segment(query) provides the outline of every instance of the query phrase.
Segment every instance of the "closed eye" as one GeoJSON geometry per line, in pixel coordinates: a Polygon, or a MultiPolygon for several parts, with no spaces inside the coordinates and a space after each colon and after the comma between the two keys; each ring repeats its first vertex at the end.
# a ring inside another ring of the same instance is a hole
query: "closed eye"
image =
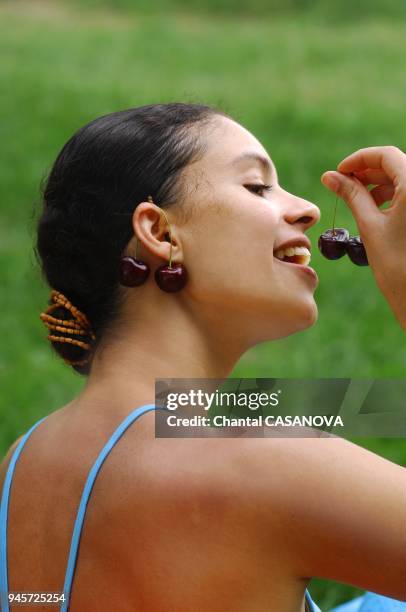
{"type": "Polygon", "coordinates": [[[261,197],[265,196],[264,195],[264,194],[260,192],[268,192],[272,190],[272,185],[262,184],[247,184],[243,186],[248,189],[250,191],[254,193],[255,193],[261,197]]]}

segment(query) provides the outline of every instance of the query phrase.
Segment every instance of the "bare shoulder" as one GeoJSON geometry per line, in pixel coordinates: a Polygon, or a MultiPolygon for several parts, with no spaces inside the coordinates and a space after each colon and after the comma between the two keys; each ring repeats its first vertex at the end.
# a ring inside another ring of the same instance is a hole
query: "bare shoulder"
{"type": "Polygon", "coordinates": [[[174,500],[175,515],[185,517],[185,508],[192,503],[201,521],[213,526],[220,520],[227,528],[227,533],[261,545],[265,564],[278,550],[293,574],[302,577],[318,576],[350,584],[400,599],[406,597],[404,574],[406,556],[406,469],[351,442],[334,436],[323,438],[293,438],[175,439],[156,442],[164,442],[158,454],[161,461],[157,478],[169,504],[174,500]],[[383,566],[392,568],[390,574],[381,571],[383,566]]]}
{"type": "MultiPolygon", "coordinates": [[[[227,513],[229,521],[234,517],[237,522],[244,520],[263,533],[264,525],[269,532],[273,529],[290,529],[292,511],[299,512],[306,503],[306,495],[317,495],[319,506],[325,491],[326,481],[339,477],[339,462],[346,460],[349,466],[354,455],[358,453],[358,447],[338,438],[325,440],[302,438],[180,438],[151,440],[142,461],[145,482],[159,489],[161,504],[165,498],[174,510],[179,511],[182,504],[188,504],[193,499],[202,512],[220,508],[227,513]]],[[[128,477],[133,479],[131,463],[128,477]]],[[[140,484],[137,480],[136,494],[138,496],[140,484]]]]}
{"type": "MultiPolygon", "coordinates": [[[[185,489],[189,494],[193,491],[219,491],[224,495],[228,494],[236,498],[246,499],[248,493],[255,493],[255,499],[272,494],[275,508],[279,499],[287,496],[293,500],[296,491],[300,492],[301,500],[305,494],[304,485],[310,485],[313,493],[317,493],[317,485],[322,489],[333,478],[339,478],[343,470],[353,468],[355,462],[368,468],[390,462],[343,439],[331,436],[327,438],[293,438],[283,437],[261,438],[237,437],[153,439],[144,458],[144,469],[148,465],[150,478],[162,481],[162,487],[175,487],[178,491],[185,489]]],[[[152,433],[153,422],[148,423],[152,433]]]]}

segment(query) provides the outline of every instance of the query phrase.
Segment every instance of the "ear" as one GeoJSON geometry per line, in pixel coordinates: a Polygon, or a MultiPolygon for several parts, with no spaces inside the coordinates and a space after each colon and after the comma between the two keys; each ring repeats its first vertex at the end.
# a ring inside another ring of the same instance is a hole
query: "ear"
{"type": "Polygon", "coordinates": [[[165,214],[155,203],[145,201],[138,204],[134,211],[132,218],[132,224],[135,235],[139,240],[138,251],[142,260],[142,252],[148,251],[152,255],[167,262],[170,256],[170,235],[172,240],[172,262],[182,262],[183,255],[178,234],[178,230],[172,215],[165,210],[165,214]]]}

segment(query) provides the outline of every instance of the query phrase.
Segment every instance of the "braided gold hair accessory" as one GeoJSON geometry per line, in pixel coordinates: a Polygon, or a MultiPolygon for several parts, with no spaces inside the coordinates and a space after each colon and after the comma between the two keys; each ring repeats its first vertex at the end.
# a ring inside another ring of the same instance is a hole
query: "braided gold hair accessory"
{"type": "MultiPolygon", "coordinates": [[[[86,316],[69,301],[64,294],[52,289],[50,298],[54,303],[49,306],[44,312],[40,314],[40,318],[48,329],[78,336],[88,335],[94,340],[96,337],[86,316]],[[49,314],[59,307],[63,307],[67,309],[72,313],[74,319],[60,319],[49,314]]],[[[58,336],[51,333],[48,335],[48,339],[56,342],[73,344],[87,350],[91,349],[91,345],[81,340],[64,336],[58,336]]],[[[88,361],[88,357],[81,360],[72,360],[64,358],[65,362],[71,365],[85,365],[88,361]]]]}

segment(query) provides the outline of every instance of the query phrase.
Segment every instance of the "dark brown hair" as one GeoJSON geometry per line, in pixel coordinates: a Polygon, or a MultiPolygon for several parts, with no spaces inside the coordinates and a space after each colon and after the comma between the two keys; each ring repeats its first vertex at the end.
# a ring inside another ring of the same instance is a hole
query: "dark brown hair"
{"type": "MultiPolygon", "coordinates": [[[[203,154],[206,142],[199,127],[207,126],[216,115],[228,116],[221,111],[208,105],[175,102],[164,104],[153,104],[116,112],[97,118],[78,130],[67,142],[58,155],[42,188],[42,210],[37,223],[37,239],[34,251],[44,277],[51,288],[63,293],[70,302],[88,317],[96,338],[82,337],[91,347],[90,351],[79,346],[52,340],[52,346],[63,359],[77,361],[94,352],[102,337],[106,336],[120,311],[120,295],[118,277],[119,258],[133,234],[131,220],[136,205],[151,195],[155,203],[162,208],[181,201],[182,193],[179,178],[182,169],[203,154]]],[[[72,319],[72,313],[61,305],[51,313],[56,317],[67,320],[72,319]]],[[[72,367],[81,374],[89,374],[89,363],[72,367]]],[[[56,335],[64,332],[53,331],[56,335]]]]}

